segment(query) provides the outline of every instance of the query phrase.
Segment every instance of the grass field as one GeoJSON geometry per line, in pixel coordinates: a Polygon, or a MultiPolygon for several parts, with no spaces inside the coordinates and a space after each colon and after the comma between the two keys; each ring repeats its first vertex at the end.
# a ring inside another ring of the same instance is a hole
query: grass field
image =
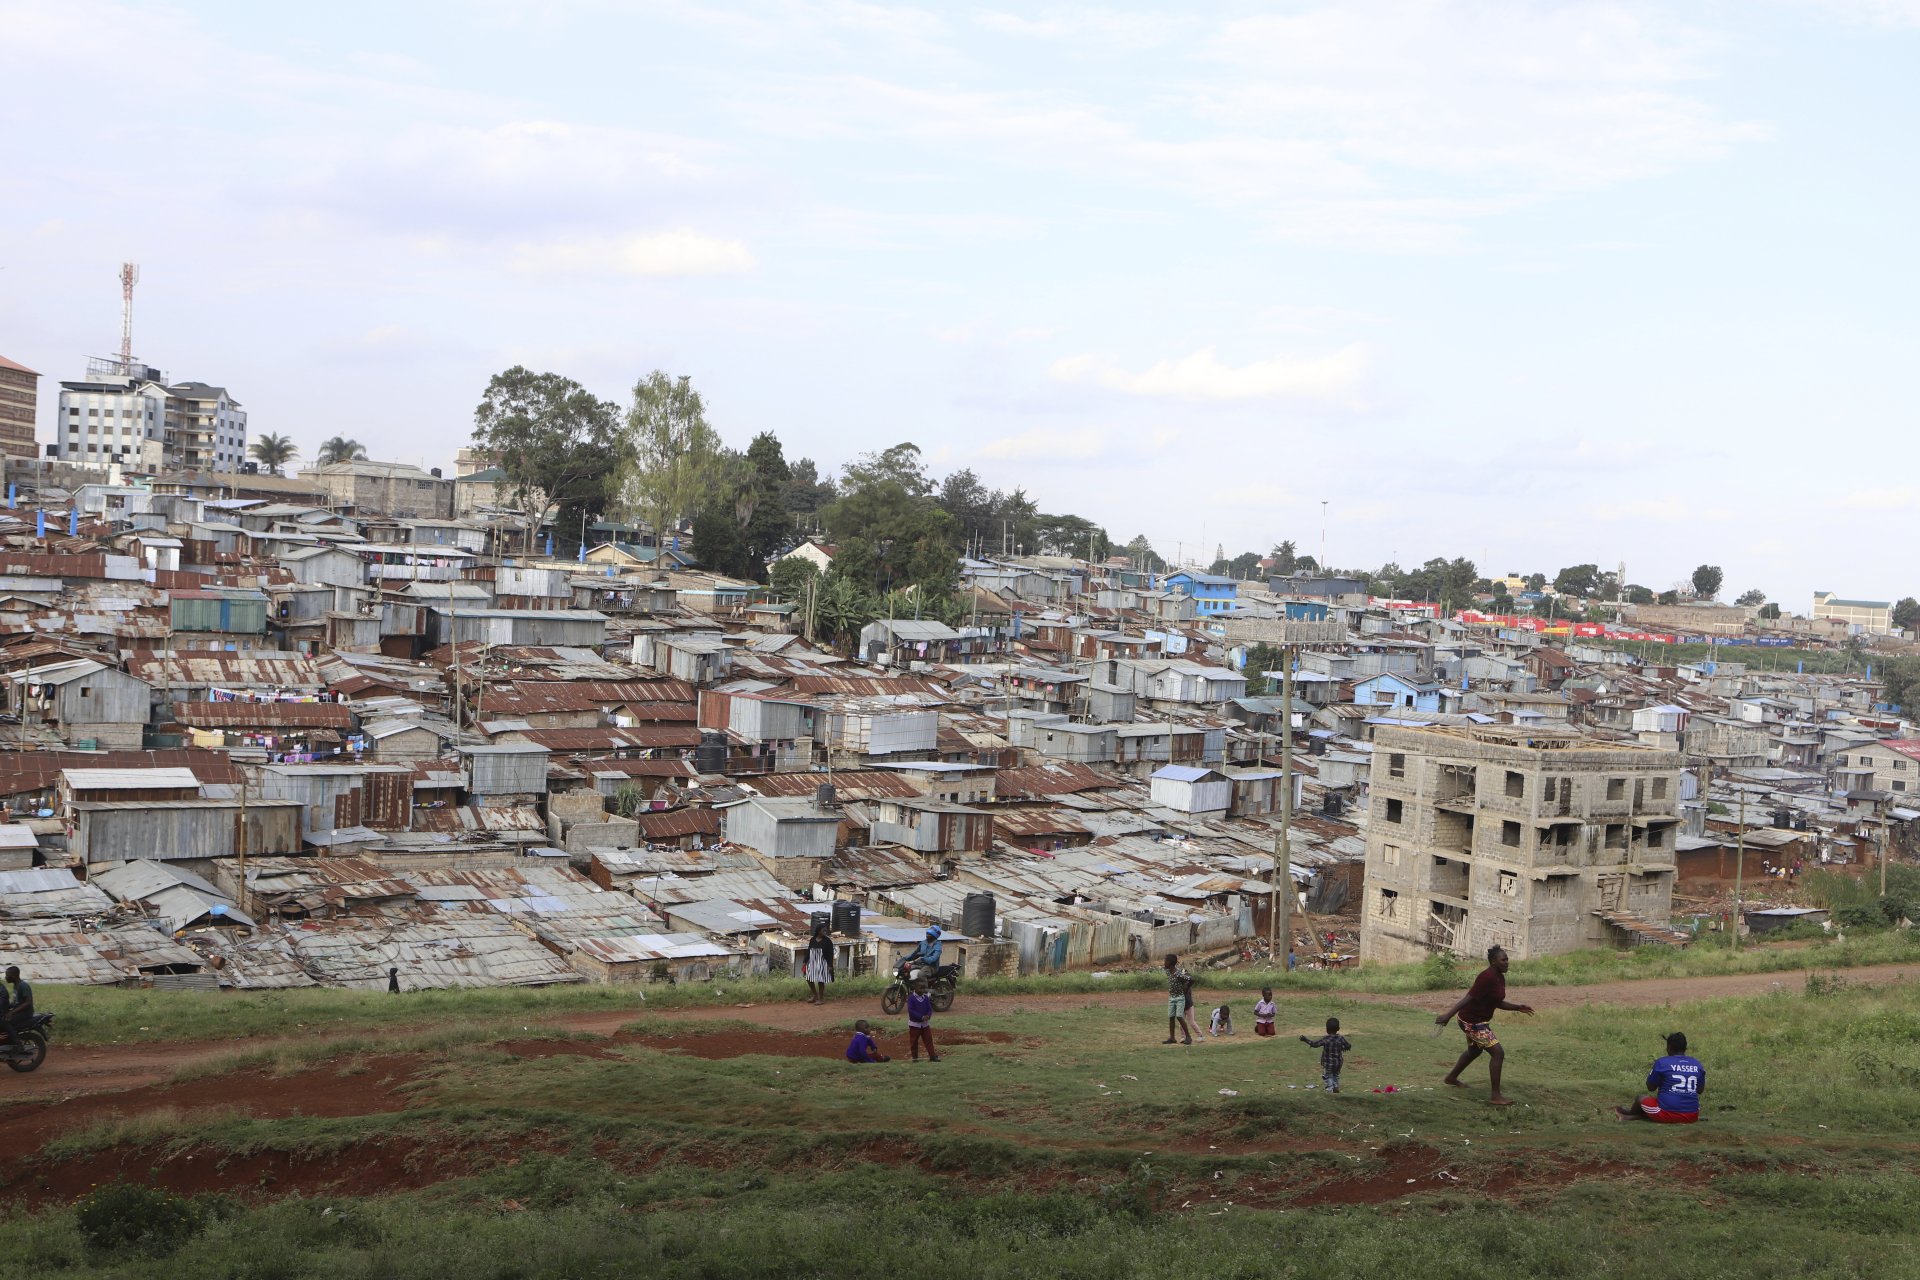
{"type": "MultiPolygon", "coordinates": [[[[397,1000],[383,992],[324,990],[213,994],[37,984],[41,1008],[58,1012],[60,1040],[68,1044],[130,1044],[398,1030],[468,1023],[483,1030],[510,1020],[525,1024],[562,1015],[674,1010],[678,1008],[801,999],[805,988],[799,980],[759,978],[665,987],[596,986],[407,993],[397,1000]]],[[[1649,978],[1696,978],[1735,974],[1840,969],[1920,960],[1920,931],[1881,930],[1793,945],[1749,945],[1737,951],[1711,936],[1686,949],[1648,947],[1627,951],[1595,950],[1515,963],[1509,978],[1515,986],[1570,986],[1649,978]]],[[[1213,992],[1251,992],[1269,984],[1306,992],[1400,994],[1449,989],[1470,979],[1471,970],[1405,965],[1334,971],[1297,970],[1283,978],[1256,966],[1202,972],[1202,989],[1213,992]]],[[[1165,981],[1156,968],[1142,967],[1130,972],[1076,973],[967,983],[970,996],[1156,989],[1165,981]]],[[[836,982],[833,997],[869,1007],[884,983],[877,977],[836,982]]]]}
{"type": "MultiPolygon", "coordinates": [[[[1484,1068],[1470,1070],[1470,1092],[1437,1087],[1460,1042],[1454,1030],[1435,1041],[1430,1015],[1328,992],[1282,1006],[1282,1035],[1166,1048],[1153,1011],[1018,1006],[941,1018],[945,1060],[855,1068],[838,1060],[846,1028],[813,1034],[650,1011],[609,1037],[538,1037],[508,1025],[476,1030],[493,997],[440,997],[444,1024],[403,1042],[298,1044],[148,1089],[8,1107],[0,1276],[392,1277],[829,1276],[1797,1277],[1914,1275],[1920,1139],[1920,990],[1813,975],[1766,996],[1659,1009],[1580,1007],[1502,1018],[1512,1110],[1485,1107],[1484,1068]],[[1673,1028],[1687,1031],[1708,1068],[1707,1122],[1686,1130],[1631,1126],[1613,1120],[1673,1028]],[[1317,1053],[1295,1040],[1337,1015],[1355,1044],[1339,1098],[1318,1091],[1317,1053]],[[182,1199],[86,1206],[97,1185],[152,1184],[182,1199]],[[117,1238],[120,1226],[147,1224],[144,1238],[117,1238]]],[[[882,1026],[888,1051],[905,1055],[899,1023],[882,1026]]]]}

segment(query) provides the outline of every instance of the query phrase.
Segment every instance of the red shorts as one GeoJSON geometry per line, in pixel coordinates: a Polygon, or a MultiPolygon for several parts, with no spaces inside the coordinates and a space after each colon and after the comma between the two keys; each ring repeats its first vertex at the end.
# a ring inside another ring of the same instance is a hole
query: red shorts
{"type": "Polygon", "coordinates": [[[1276,1032],[1274,1024],[1270,1022],[1257,1022],[1255,1024],[1255,1034],[1258,1036],[1275,1036],[1276,1032]]]}
{"type": "Polygon", "coordinates": [[[1686,1112],[1664,1111],[1660,1108],[1656,1097],[1646,1097],[1639,1100],[1636,1104],[1644,1118],[1656,1123],[1673,1124],[1689,1124],[1697,1122],[1698,1112],[1686,1112]]]}

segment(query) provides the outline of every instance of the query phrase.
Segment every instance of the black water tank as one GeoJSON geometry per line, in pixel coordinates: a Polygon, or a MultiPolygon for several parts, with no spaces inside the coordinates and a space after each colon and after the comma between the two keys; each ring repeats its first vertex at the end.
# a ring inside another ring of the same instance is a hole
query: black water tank
{"type": "Polygon", "coordinates": [[[823,782],[816,787],[815,796],[815,805],[818,810],[825,812],[832,809],[836,802],[836,794],[834,786],[829,782],[823,782]]]}
{"type": "Polygon", "coordinates": [[[833,931],[845,937],[856,938],[860,936],[862,912],[860,904],[848,901],[835,901],[832,905],[831,919],[833,931]]]}
{"type": "Polygon", "coordinates": [[[724,733],[702,730],[699,744],[695,750],[694,766],[697,772],[703,774],[724,774],[727,755],[727,743],[724,733]]]}
{"type": "Polygon", "coordinates": [[[1343,800],[1339,793],[1328,792],[1323,796],[1322,807],[1323,816],[1338,817],[1343,815],[1343,800]]]}
{"type": "Polygon", "coordinates": [[[811,913],[810,926],[810,932],[817,931],[823,928],[832,928],[832,917],[830,913],[817,911],[811,913]]]}
{"type": "Polygon", "coordinates": [[[963,902],[961,932],[971,938],[992,939],[995,935],[996,900],[992,892],[974,892],[966,895],[963,902]]]}
{"type": "Polygon", "coordinates": [[[1791,829],[1793,813],[1791,809],[1781,808],[1773,811],[1772,818],[1772,826],[1777,829],[1791,829]]]}

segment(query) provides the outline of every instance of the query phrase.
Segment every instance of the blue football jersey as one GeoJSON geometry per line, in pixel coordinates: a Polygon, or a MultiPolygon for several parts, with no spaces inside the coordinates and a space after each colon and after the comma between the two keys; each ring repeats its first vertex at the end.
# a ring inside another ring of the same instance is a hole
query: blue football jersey
{"type": "Polygon", "coordinates": [[[1704,1087],[1706,1073],[1701,1063],[1690,1056],[1675,1055],[1660,1058],[1654,1064],[1648,1079],[1648,1088],[1657,1095],[1658,1104],[1662,1110],[1678,1113],[1697,1113],[1699,1109],[1699,1096],[1704,1087]]]}

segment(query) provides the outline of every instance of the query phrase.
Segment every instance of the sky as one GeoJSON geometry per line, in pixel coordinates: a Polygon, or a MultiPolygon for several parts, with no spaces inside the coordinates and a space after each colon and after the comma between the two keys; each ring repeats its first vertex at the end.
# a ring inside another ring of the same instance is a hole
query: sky
{"type": "Polygon", "coordinates": [[[1915,409],[1920,0],[1701,0],[1683,5],[1410,0],[1269,4],[899,6],[838,0],[411,0],[313,6],[0,0],[0,353],[42,372],[41,437],[50,440],[57,385],[119,345],[119,263],[139,262],[134,353],[175,376],[225,384],[249,412],[251,431],[289,434],[307,455],[338,433],[389,459],[449,465],[490,375],[515,364],[560,372],[617,401],[652,368],[691,376],[723,438],[739,448],[764,429],[827,467],[904,440],[919,444],[936,475],[970,466],[986,481],[1193,559],[1293,542],[1348,568],[1465,555],[1491,575],[1594,562],[1662,590],[1705,561],[1725,567],[1727,597],[1755,586],[1800,613],[1816,588],[1872,599],[1919,594],[1915,409]]]}

